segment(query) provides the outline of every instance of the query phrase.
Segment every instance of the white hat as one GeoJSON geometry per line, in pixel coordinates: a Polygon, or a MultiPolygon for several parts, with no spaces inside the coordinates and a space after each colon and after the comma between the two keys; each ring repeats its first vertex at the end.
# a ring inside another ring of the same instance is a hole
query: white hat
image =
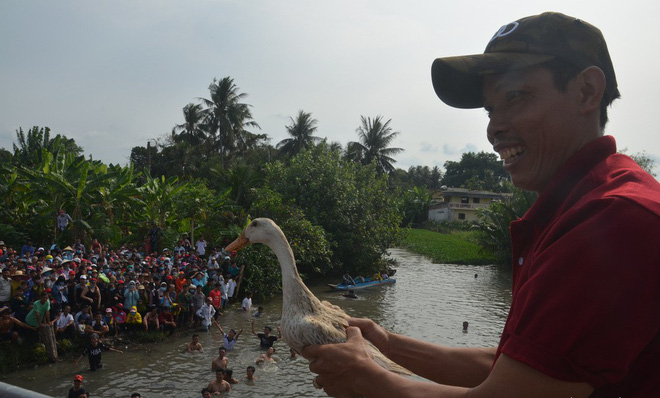
{"type": "Polygon", "coordinates": [[[87,279],[86,275],[82,275],[81,274],[80,279],[87,279]]]}

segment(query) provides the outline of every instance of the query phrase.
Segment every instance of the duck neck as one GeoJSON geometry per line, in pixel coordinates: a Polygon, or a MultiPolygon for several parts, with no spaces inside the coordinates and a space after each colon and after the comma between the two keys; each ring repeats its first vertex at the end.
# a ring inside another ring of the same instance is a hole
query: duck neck
{"type": "Polygon", "coordinates": [[[280,264],[282,277],[282,283],[283,299],[285,304],[291,300],[296,300],[296,297],[312,295],[303,282],[297,270],[293,253],[289,245],[286,243],[275,247],[271,247],[277,258],[280,264]]]}

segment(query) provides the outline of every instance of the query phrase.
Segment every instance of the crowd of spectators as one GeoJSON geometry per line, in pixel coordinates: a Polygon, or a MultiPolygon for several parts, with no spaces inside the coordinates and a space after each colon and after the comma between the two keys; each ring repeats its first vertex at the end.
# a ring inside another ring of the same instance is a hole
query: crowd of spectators
{"type": "Polygon", "coordinates": [[[79,240],[61,249],[58,245],[35,248],[30,239],[18,250],[8,247],[0,240],[0,315],[0,339],[19,341],[19,337],[36,340],[38,326],[52,324],[57,339],[96,335],[107,337],[134,330],[174,332],[180,326],[209,326],[209,312],[215,317],[221,315],[228,302],[234,298],[240,270],[233,260],[235,253],[228,253],[221,249],[208,251],[203,238],[194,246],[186,239],[179,241],[172,249],[164,248],[159,254],[130,246],[114,249],[94,239],[88,247],[79,240]]]}

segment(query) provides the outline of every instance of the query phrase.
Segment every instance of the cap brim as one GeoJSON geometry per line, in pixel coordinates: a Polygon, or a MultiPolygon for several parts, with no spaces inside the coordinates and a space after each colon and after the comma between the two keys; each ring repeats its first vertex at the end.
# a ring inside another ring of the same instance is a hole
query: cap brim
{"type": "Polygon", "coordinates": [[[473,108],[479,108],[483,106],[483,76],[501,73],[536,65],[553,60],[554,56],[544,54],[524,53],[488,53],[481,54],[441,58],[436,59],[432,65],[432,78],[434,89],[437,95],[443,102],[452,107],[468,109],[473,108]]]}

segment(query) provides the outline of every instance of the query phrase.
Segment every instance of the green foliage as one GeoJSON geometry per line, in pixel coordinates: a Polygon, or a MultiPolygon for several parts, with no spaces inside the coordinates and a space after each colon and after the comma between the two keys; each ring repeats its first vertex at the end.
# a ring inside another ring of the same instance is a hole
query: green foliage
{"type": "Polygon", "coordinates": [[[45,347],[41,345],[30,344],[26,342],[19,344],[15,344],[8,341],[0,342],[0,373],[5,374],[10,371],[48,363],[45,347]]]}
{"type": "Polygon", "coordinates": [[[54,138],[50,139],[50,127],[41,128],[35,126],[26,133],[20,128],[16,132],[17,144],[13,144],[14,156],[14,164],[29,165],[37,165],[42,163],[44,159],[44,150],[55,155],[60,152],[73,154],[75,156],[82,155],[83,149],[77,145],[74,140],[58,134],[54,138]]]}
{"type": "Polygon", "coordinates": [[[412,189],[404,192],[402,196],[401,209],[400,211],[403,215],[403,225],[420,224],[426,221],[428,217],[428,208],[431,202],[432,196],[426,188],[427,187],[415,187],[412,189]]]}
{"type": "Polygon", "coordinates": [[[496,192],[504,192],[507,188],[508,174],[503,168],[500,162],[495,154],[482,151],[478,153],[470,152],[464,153],[459,162],[451,161],[445,162],[444,166],[446,171],[442,179],[442,184],[449,187],[464,188],[475,190],[486,190],[496,192]]]}
{"type": "Polygon", "coordinates": [[[386,250],[397,242],[401,217],[397,210],[396,200],[389,195],[386,176],[378,176],[373,165],[366,167],[342,160],[337,151],[328,151],[324,144],[298,154],[292,159],[289,168],[278,162],[268,166],[267,172],[266,187],[281,195],[283,204],[301,209],[305,216],[312,224],[322,227],[325,232],[332,251],[332,261],[337,269],[344,268],[354,273],[367,274],[374,271],[386,250]]]}
{"type": "Polygon", "coordinates": [[[447,234],[421,229],[407,229],[405,232],[402,246],[412,251],[423,255],[431,259],[434,263],[445,264],[468,264],[475,265],[490,264],[494,263],[495,259],[492,255],[483,253],[480,246],[473,242],[474,238],[468,236],[471,234],[465,231],[459,234],[447,234]]]}
{"type": "Polygon", "coordinates": [[[281,292],[281,273],[279,264],[275,256],[271,250],[263,245],[251,245],[241,250],[237,258],[237,264],[245,265],[244,275],[240,289],[239,295],[242,296],[247,292],[251,292],[254,294],[253,301],[261,302],[271,298],[275,295],[281,292]]]}
{"type": "Polygon", "coordinates": [[[512,250],[511,241],[509,231],[509,226],[512,221],[523,216],[537,198],[537,193],[525,191],[512,187],[513,195],[511,199],[503,202],[497,201],[493,201],[488,208],[479,211],[479,220],[476,225],[479,232],[479,237],[478,241],[485,251],[493,254],[498,264],[508,265],[512,264],[511,260],[512,250]]]}
{"type": "MultiPolygon", "coordinates": [[[[655,165],[655,159],[648,155],[647,151],[644,151],[629,155],[641,168],[650,174],[654,177],[657,177],[657,175],[654,171],[655,165]]],[[[629,149],[625,148],[618,152],[626,154],[629,149]]]]}
{"type": "Polygon", "coordinates": [[[296,260],[298,270],[301,275],[309,273],[319,275],[329,274],[335,271],[330,258],[332,254],[325,232],[320,226],[315,226],[305,218],[301,209],[293,205],[285,205],[280,194],[266,188],[262,188],[255,191],[256,198],[252,208],[253,214],[262,217],[272,218],[280,227],[289,241],[296,260]]]}

